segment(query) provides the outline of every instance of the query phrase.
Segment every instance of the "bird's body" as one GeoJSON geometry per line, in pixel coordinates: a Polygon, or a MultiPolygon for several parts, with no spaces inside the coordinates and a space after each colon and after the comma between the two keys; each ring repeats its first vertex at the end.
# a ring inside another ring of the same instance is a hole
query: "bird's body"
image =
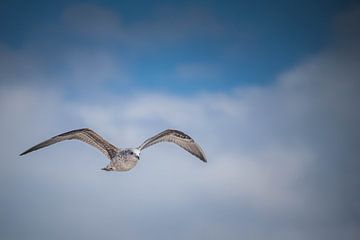
{"type": "Polygon", "coordinates": [[[129,149],[124,149],[119,151],[110,161],[112,161],[102,170],[111,171],[127,171],[135,167],[140,157],[138,152],[136,155],[137,149],[131,148],[127,148],[129,149]]]}
{"type": "Polygon", "coordinates": [[[169,129],[162,132],[148,139],[137,148],[123,148],[125,149],[118,148],[108,142],[99,135],[90,129],[85,128],[67,132],[56,136],[38,144],[19,155],[24,155],[28,153],[61,141],[74,139],[82,141],[95,147],[105,154],[110,161],[110,163],[102,170],[111,171],[127,171],[135,167],[140,158],[140,151],[154,144],[161,142],[172,142],[176,144],[197,157],[202,161],[207,162],[205,155],[200,147],[191,137],[180,131],[169,129]]]}

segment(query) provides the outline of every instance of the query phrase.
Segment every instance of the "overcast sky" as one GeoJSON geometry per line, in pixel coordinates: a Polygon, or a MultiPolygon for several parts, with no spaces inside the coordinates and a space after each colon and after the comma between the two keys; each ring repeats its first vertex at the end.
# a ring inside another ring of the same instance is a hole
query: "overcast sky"
{"type": "Polygon", "coordinates": [[[353,1],[279,1],[275,2],[231,1],[120,1],[65,1],[61,3],[48,1],[1,1],[0,6],[0,166],[0,239],[89,239],[112,238],[135,239],[296,239],[360,239],[360,127],[360,81],[360,6],[353,1]],[[119,147],[136,147],[149,137],[167,128],[179,129],[191,135],[204,149],[209,162],[205,164],[175,145],[163,143],[145,150],[138,165],[130,172],[106,172],[101,170],[108,160],[96,149],[80,142],[67,141],[19,158],[19,153],[45,139],[66,131],[88,126],[119,147]]]}

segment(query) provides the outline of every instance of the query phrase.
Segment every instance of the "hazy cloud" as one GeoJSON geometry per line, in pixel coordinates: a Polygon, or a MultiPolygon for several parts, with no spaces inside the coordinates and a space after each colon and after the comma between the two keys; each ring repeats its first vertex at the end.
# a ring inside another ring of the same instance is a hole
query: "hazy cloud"
{"type": "Polygon", "coordinates": [[[109,9],[104,8],[96,5],[88,4],[76,4],[66,9],[62,17],[63,21],[70,30],[86,35],[89,37],[102,38],[111,38],[118,39],[122,37],[123,33],[123,29],[120,18],[119,16],[109,9]]]}
{"type": "Polygon", "coordinates": [[[187,82],[188,84],[194,81],[198,82],[215,81],[213,80],[221,81],[221,76],[222,74],[221,67],[216,65],[217,64],[194,63],[187,63],[183,64],[180,64],[176,67],[175,74],[173,75],[177,76],[178,80],[182,81],[186,83],[187,82]]]}
{"type": "Polygon", "coordinates": [[[146,21],[130,24],[128,31],[128,36],[131,38],[130,43],[137,44],[138,47],[151,45],[152,46],[161,46],[160,43],[173,45],[191,39],[214,39],[221,38],[222,34],[225,30],[223,25],[220,20],[215,17],[210,10],[205,7],[190,6],[181,8],[168,6],[169,7],[163,7],[153,12],[146,21]]]}
{"type": "MultiPolygon", "coordinates": [[[[358,159],[360,154],[358,144],[360,115],[356,103],[360,102],[358,77],[360,73],[358,45],[347,44],[354,41],[336,41],[328,48],[281,74],[271,85],[252,87],[242,87],[226,92],[210,92],[188,96],[176,96],[159,92],[129,92],[121,96],[100,87],[93,98],[70,98],[66,88],[57,88],[54,84],[30,85],[19,79],[28,74],[33,78],[42,77],[42,72],[22,68],[24,61],[39,66],[26,58],[26,51],[13,51],[3,47],[0,67],[3,71],[0,92],[0,123],[2,151],[0,165],[0,189],[3,194],[0,200],[0,235],[7,239],[43,239],[84,238],[93,239],[122,236],[131,239],[216,239],[220,238],[233,239],[359,239],[360,196],[358,190],[360,165],[358,159]],[[20,158],[18,154],[28,147],[46,138],[64,131],[82,127],[90,127],[120,147],[137,146],[148,137],[166,128],[178,128],[188,133],[198,141],[206,152],[209,162],[205,164],[174,145],[160,144],[145,150],[137,167],[128,173],[110,173],[99,170],[107,163],[105,157],[97,150],[78,142],[62,143],[20,158]],[[9,84],[6,80],[11,77],[17,84],[9,84]]],[[[87,52],[71,59],[76,63],[81,61],[86,67],[73,67],[85,73],[74,74],[74,80],[86,77],[96,86],[101,85],[85,71],[94,67],[99,64],[105,73],[95,78],[107,79],[116,74],[114,58],[102,55],[87,64],[86,59],[93,57],[92,53],[87,52]]]]}
{"type": "Polygon", "coordinates": [[[2,119],[1,127],[15,132],[14,140],[10,142],[3,137],[1,142],[6,146],[1,168],[8,173],[2,176],[4,182],[11,182],[11,188],[17,190],[5,198],[2,205],[14,210],[1,216],[12,216],[14,224],[23,218],[21,226],[24,232],[8,232],[9,236],[26,234],[37,237],[40,226],[48,225],[44,237],[55,236],[60,229],[48,223],[50,219],[56,226],[77,225],[76,229],[69,230],[61,236],[77,237],[116,236],[116,232],[103,229],[124,229],[123,236],[141,239],[147,237],[166,238],[173,234],[180,239],[185,236],[180,232],[189,232],[185,237],[216,238],[220,232],[232,240],[241,236],[252,239],[286,239],[291,236],[297,239],[356,239],[358,232],[359,195],[356,186],[359,165],[356,160],[359,153],[354,144],[359,133],[357,123],[360,117],[353,104],[359,100],[357,93],[359,86],[356,80],[359,68],[347,63],[346,57],[337,65],[338,52],[326,51],[282,75],[275,83],[268,87],[242,88],[228,94],[206,94],[187,98],[170,96],[163,94],[143,94],[132,97],[112,97],[105,101],[98,99],[97,103],[69,102],[53,91],[28,89],[2,89],[2,112],[6,112],[7,117],[2,119]],[[179,128],[191,134],[204,147],[210,162],[205,165],[177,147],[164,144],[144,151],[140,163],[132,172],[121,174],[105,174],[99,170],[105,163],[101,154],[80,143],[64,143],[17,160],[16,154],[31,144],[64,130],[84,126],[91,127],[119,146],[136,146],[153,134],[168,127],[179,128]],[[59,207],[53,208],[50,215],[41,203],[40,197],[59,207]],[[16,194],[28,201],[27,208],[11,200],[16,194]],[[20,190],[25,186],[38,193],[30,195],[20,190]],[[23,130],[27,139],[19,140],[23,130]],[[13,179],[21,174],[23,180],[13,179]],[[38,214],[47,216],[43,221],[38,214]],[[72,119],[68,124],[62,119],[72,119]],[[200,223],[199,229],[191,227],[200,223]],[[35,215],[37,220],[31,219],[30,215],[35,215]],[[46,185],[37,183],[41,179],[46,185]],[[157,222],[151,221],[156,215],[157,222]],[[48,196],[55,193],[56,198],[48,196]],[[31,227],[34,232],[25,229],[31,227]],[[94,230],[95,224],[100,229],[94,230]],[[35,208],[41,212],[34,213],[35,208]]]}

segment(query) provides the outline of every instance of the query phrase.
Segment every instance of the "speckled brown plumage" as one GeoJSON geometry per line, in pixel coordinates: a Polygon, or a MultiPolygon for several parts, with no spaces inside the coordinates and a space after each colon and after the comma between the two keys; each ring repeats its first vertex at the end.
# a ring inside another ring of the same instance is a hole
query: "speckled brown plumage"
{"type": "Polygon", "coordinates": [[[89,144],[97,148],[109,158],[111,162],[102,170],[113,171],[127,171],[133,168],[137,163],[140,157],[141,150],[160,142],[173,142],[206,163],[207,161],[204,152],[198,144],[188,135],[178,130],[170,129],[164,131],[148,139],[137,148],[129,148],[121,149],[114,146],[92,130],[87,128],[73,130],[53,137],[34,146],[19,155],[24,155],[31,152],[65,140],[79,140],[89,144]]]}

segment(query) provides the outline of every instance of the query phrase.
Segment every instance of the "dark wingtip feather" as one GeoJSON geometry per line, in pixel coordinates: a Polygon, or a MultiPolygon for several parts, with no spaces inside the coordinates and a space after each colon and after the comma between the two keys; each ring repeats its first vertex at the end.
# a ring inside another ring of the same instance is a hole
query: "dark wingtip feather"
{"type": "Polygon", "coordinates": [[[207,163],[207,160],[205,156],[203,155],[197,157],[199,158],[199,159],[204,162],[207,163]]]}
{"type": "Polygon", "coordinates": [[[205,154],[201,147],[196,143],[194,142],[195,145],[198,151],[198,153],[193,155],[197,156],[201,161],[202,161],[206,163],[207,163],[206,155],[205,154]]]}
{"type": "Polygon", "coordinates": [[[47,140],[34,146],[28,149],[19,155],[21,156],[26,154],[37,150],[46,146],[48,145],[44,145],[45,142],[45,144],[50,140],[47,140]]]}
{"type": "Polygon", "coordinates": [[[20,154],[19,156],[22,156],[34,150],[31,148],[27,150],[20,154]]]}

